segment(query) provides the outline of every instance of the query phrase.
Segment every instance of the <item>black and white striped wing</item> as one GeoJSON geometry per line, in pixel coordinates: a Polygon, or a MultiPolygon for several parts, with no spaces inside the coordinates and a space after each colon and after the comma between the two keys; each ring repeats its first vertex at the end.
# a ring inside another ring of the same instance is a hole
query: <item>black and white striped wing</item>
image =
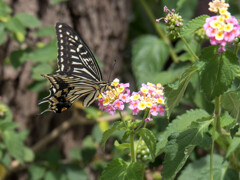
{"type": "Polygon", "coordinates": [[[95,81],[102,81],[102,75],[100,69],[94,56],[88,47],[84,42],[72,28],[67,25],[63,23],[57,23],[56,25],[56,29],[58,44],[58,66],[60,71],[73,75],[80,77],[84,79],[95,81]]]}

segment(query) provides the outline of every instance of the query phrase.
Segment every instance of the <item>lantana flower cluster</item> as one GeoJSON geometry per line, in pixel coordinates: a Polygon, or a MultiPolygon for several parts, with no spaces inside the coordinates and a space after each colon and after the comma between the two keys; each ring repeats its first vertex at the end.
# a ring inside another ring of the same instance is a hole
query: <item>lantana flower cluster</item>
{"type": "Polygon", "coordinates": [[[99,95],[99,108],[106,112],[110,113],[112,115],[114,114],[116,110],[123,110],[125,106],[124,103],[128,103],[130,99],[130,90],[128,89],[129,87],[129,83],[119,83],[119,79],[115,79],[111,84],[111,86],[109,86],[109,90],[108,90],[103,93],[99,95]]]}
{"type": "Polygon", "coordinates": [[[209,9],[210,11],[219,13],[220,14],[215,16],[209,17],[207,18],[205,23],[203,27],[206,33],[206,34],[210,39],[211,46],[212,45],[220,45],[220,48],[218,49],[218,53],[226,51],[225,47],[227,43],[230,43],[234,41],[234,39],[240,35],[240,27],[237,19],[228,12],[228,8],[229,6],[224,0],[218,1],[220,0],[213,0],[213,1],[209,3],[209,9]]]}
{"type": "Polygon", "coordinates": [[[144,120],[149,121],[151,121],[152,120],[151,115],[153,116],[157,116],[159,113],[162,117],[164,114],[164,109],[163,105],[164,103],[163,90],[163,86],[160,84],[155,85],[151,83],[146,83],[148,84],[142,84],[142,86],[138,92],[133,92],[130,98],[129,109],[131,109],[132,110],[134,115],[138,114],[138,113],[147,109],[149,109],[149,113],[146,119],[144,120]]]}
{"type": "Polygon", "coordinates": [[[113,115],[117,109],[118,110],[122,111],[125,107],[127,103],[128,104],[128,108],[133,111],[133,115],[136,115],[141,112],[147,110],[148,114],[147,113],[146,121],[151,121],[152,119],[150,115],[155,116],[159,115],[164,116],[164,106],[163,87],[160,83],[156,85],[151,83],[143,84],[138,92],[133,92],[130,96],[129,83],[119,83],[119,79],[115,79],[111,84],[111,85],[108,90],[103,93],[99,96],[99,108],[106,112],[107,112],[113,115]]]}

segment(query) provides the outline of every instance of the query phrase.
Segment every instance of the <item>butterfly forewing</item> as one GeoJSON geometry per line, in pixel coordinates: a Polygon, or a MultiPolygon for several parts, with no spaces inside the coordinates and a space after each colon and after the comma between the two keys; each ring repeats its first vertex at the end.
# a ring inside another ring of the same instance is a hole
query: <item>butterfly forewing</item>
{"type": "Polygon", "coordinates": [[[72,28],[67,25],[63,23],[56,23],[56,30],[58,42],[58,64],[59,70],[52,74],[42,75],[49,80],[51,84],[50,90],[50,95],[46,97],[39,101],[39,104],[47,102],[49,103],[49,108],[45,111],[53,111],[59,113],[69,108],[74,102],[80,98],[83,100],[83,105],[88,106],[94,101],[101,92],[107,88],[108,84],[107,82],[102,81],[102,75],[99,67],[93,55],[90,50],[84,42],[72,28]]]}
{"type": "Polygon", "coordinates": [[[56,25],[56,29],[58,44],[58,62],[59,70],[63,72],[70,73],[73,75],[75,75],[85,79],[90,79],[94,81],[101,81],[102,77],[101,72],[97,63],[93,55],[88,47],[84,42],[72,28],[65,24],[61,23],[57,23],[56,25]]]}

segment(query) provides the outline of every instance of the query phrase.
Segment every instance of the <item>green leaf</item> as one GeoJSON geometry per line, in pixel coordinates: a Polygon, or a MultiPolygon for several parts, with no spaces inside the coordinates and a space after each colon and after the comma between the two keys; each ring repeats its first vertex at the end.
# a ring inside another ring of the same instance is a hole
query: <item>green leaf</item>
{"type": "Polygon", "coordinates": [[[41,23],[36,17],[26,13],[19,13],[14,16],[21,22],[23,26],[30,28],[35,28],[40,26],[41,24],[41,23]]]}
{"type": "Polygon", "coordinates": [[[10,57],[11,64],[12,64],[15,69],[16,69],[26,61],[28,57],[29,50],[18,50],[11,52],[10,57]]]}
{"type": "Polygon", "coordinates": [[[226,52],[219,54],[217,54],[217,47],[215,46],[210,46],[212,47],[204,48],[199,58],[201,62],[204,62],[204,65],[200,72],[201,87],[203,91],[209,100],[213,100],[214,98],[219,96],[222,94],[231,86],[232,82],[237,75],[239,70],[238,60],[236,56],[232,52],[227,50],[226,52]]]}
{"type": "Polygon", "coordinates": [[[220,119],[221,123],[221,127],[226,127],[230,125],[234,122],[234,120],[226,111],[225,114],[223,116],[222,115],[220,119]]]}
{"type": "Polygon", "coordinates": [[[210,17],[207,15],[201,15],[190,21],[185,25],[182,32],[181,31],[181,36],[186,37],[184,38],[189,37],[191,36],[192,37],[196,31],[202,28],[203,28],[203,26],[205,23],[207,17],[210,17]]]}
{"type": "Polygon", "coordinates": [[[0,21],[1,21],[5,22],[8,18],[10,14],[12,11],[12,10],[5,1],[1,0],[0,1],[0,21]]]}
{"type": "Polygon", "coordinates": [[[184,94],[184,93],[189,82],[194,73],[199,69],[198,64],[195,64],[186,69],[180,78],[181,79],[175,82],[176,83],[167,84],[164,89],[165,100],[167,113],[168,118],[169,118],[171,113],[173,110],[179,103],[184,94]]]}
{"type": "Polygon", "coordinates": [[[153,133],[149,130],[145,128],[141,128],[138,133],[141,138],[142,136],[142,138],[144,141],[146,145],[150,151],[151,157],[152,157],[152,161],[154,161],[155,157],[156,149],[156,138],[153,133]]]}
{"type": "Polygon", "coordinates": [[[65,166],[64,169],[66,170],[67,178],[67,179],[72,180],[88,180],[89,178],[88,174],[82,169],[79,166],[75,165],[67,165],[69,166],[65,166]]]}
{"type": "Polygon", "coordinates": [[[36,66],[32,67],[32,78],[35,80],[43,80],[43,76],[42,78],[41,74],[48,74],[52,72],[53,71],[53,67],[49,64],[43,63],[41,64],[40,64],[36,66]]]}
{"type": "Polygon", "coordinates": [[[4,131],[2,135],[3,140],[6,145],[7,148],[10,154],[21,163],[23,163],[24,159],[24,147],[23,142],[17,133],[13,131],[4,131]]]}
{"type": "Polygon", "coordinates": [[[24,27],[21,22],[20,22],[18,18],[14,17],[10,19],[10,20],[5,23],[5,27],[9,30],[15,33],[19,33],[25,35],[26,33],[26,31],[24,27]]]}
{"type": "Polygon", "coordinates": [[[47,171],[44,177],[44,180],[59,180],[60,176],[60,173],[57,172],[52,170],[53,171],[47,171]]]}
{"type": "Polygon", "coordinates": [[[230,143],[230,144],[227,149],[226,156],[227,159],[231,154],[232,153],[239,147],[240,143],[240,138],[233,138],[230,143]]]}
{"type": "MultiPolygon", "coordinates": [[[[4,43],[5,39],[6,39],[7,33],[6,33],[4,24],[0,22],[0,45],[4,43]]],[[[0,11],[1,11],[1,10],[0,9],[0,11]]]]}
{"type": "Polygon", "coordinates": [[[91,136],[87,136],[83,141],[81,152],[83,162],[85,163],[89,163],[94,157],[96,153],[96,147],[93,141],[91,136]]]}
{"type": "Polygon", "coordinates": [[[230,113],[232,117],[237,118],[238,123],[240,119],[240,93],[238,92],[231,91],[226,93],[222,96],[222,104],[221,102],[222,107],[230,113]]]}
{"type": "Polygon", "coordinates": [[[170,137],[165,150],[165,157],[163,165],[162,174],[164,179],[173,179],[183,166],[185,163],[187,159],[196,145],[201,145],[206,142],[205,138],[206,138],[204,133],[212,121],[208,120],[203,120],[205,121],[194,122],[191,129],[188,129],[180,133],[173,133],[170,137]]]}
{"type": "Polygon", "coordinates": [[[114,145],[117,149],[122,150],[130,148],[130,144],[129,143],[125,143],[119,144],[119,143],[116,139],[114,142],[114,145]]]}
{"type": "Polygon", "coordinates": [[[204,110],[200,109],[196,109],[194,110],[190,110],[188,111],[184,114],[180,116],[179,116],[170,123],[165,131],[159,135],[158,136],[158,149],[157,153],[161,153],[159,151],[163,149],[166,146],[168,138],[172,133],[177,132],[183,131],[187,129],[191,124],[193,122],[203,118],[209,117],[209,114],[204,110]]]}
{"type": "Polygon", "coordinates": [[[63,2],[67,2],[69,0],[51,0],[50,3],[52,5],[53,5],[63,2]]]}
{"type": "Polygon", "coordinates": [[[132,52],[133,56],[132,62],[133,70],[135,76],[138,81],[138,84],[145,83],[152,80],[151,79],[155,76],[155,74],[160,72],[163,68],[168,58],[169,52],[169,51],[164,41],[155,36],[149,35],[146,35],[139,37],[134,44],[132,52]]]}
{"type": "Polygon", "coordinates": [[[24,161],[27,162],[32,162],[33,161],[35,156],[33,151],[29,148],[28,147],[24,147],[24,161]]]}
{"type": "Polygon", "coordinates": [[[36,62],[48,63],[52,61],[57,59],[57,45],[56,40],[52,40],[50,43],[41,48],[39,48],[29,54],[29,60],[36,62]]]}
{"type": "Polygon", "coordinates": [[[46,170],[45,169],[43,166],[35,164],[34,164],[32,165],[28,168],[28,169],[31,179],[32,180],[38,180],[42,178],[43,178],[44,175],[46,170]]]}
{"type": "Polygon", "coordinates": [[[68,155],[70,158],[71,159],[77,161],[78,161],[82,160],[81,153],[81,149],[79,147],[75,147],[71,149],[70,150],[68,155]]]}
{"type": "MultiPolygon", "coordinates": [[[[210,179],[210,156],[208,156],[201,158],[201,159],[187,165],[185,169],[183,170],[178,179],[179,180],[185,180],[210,179]]],[[[213,174],[214,180],[220,180],[224,179],[224,176],[226,172],[228,166],[228,162],[224,160],[221,156],[214,154],[213,157],[213,174]]]]}
{"type": "Polygon", "coordinates": [[[119,158],[110,162],[104,170],[101,176],[101,179],[104,180],[113,180],[111,179],[118,180],[138,180],[143,179],[144,170],[142,169],[144,168],[143,164],[139,163],[133,163],[129,164],[123,160],[119,158]]]}
{"type": "Polygon", "coordinates": [[[44,27],[42,28],[35,33],[36,36],[40,37],[51,36],[55,36],[55,29],[52,27],[44,27]]]}
{"type": "Polygon", "coordinates": [[[119,121],[116,122],[115,121],[111,128],[107,130],[103,133],[102,140],[102,149],[105,150],[105,144],[107,140],[111,135],[111,134],[117,130],[120,130],[123,126],[124,128],[124,126],[123,122],[119,121]]]}
{"type": "Polygon", "coordinates": [[[42,81],[35,81],[31,84],[28,86],[28,90],[32,91],[33,92],[38,92],[42,90],[46,85],[46,81],[44,80],[42,81]]]}
{"type": "Polygon", "coordinates": [[[5,131],[8,130],[9,131],[10,130],[14,130],[17,126],[18,128],[18,124],[15,123],[10,121],[0,121],[0,129],[1,131],[5,131]]]}

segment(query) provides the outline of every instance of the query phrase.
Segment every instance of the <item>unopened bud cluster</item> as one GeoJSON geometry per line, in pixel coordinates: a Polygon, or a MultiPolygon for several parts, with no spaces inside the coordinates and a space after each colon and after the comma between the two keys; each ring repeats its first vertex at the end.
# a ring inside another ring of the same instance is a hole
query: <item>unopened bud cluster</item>
{"type": "Polygon", "coordinates": [[[157,19],[156,22],[158,22],[163,19],[166,24],[167,28],[167,32],[172,35],[173,35],[174,38],[177,38],[178,37],[181,30],[183,26],[183,20],[181,16],[177,13],[176,14],[174,9],[173,9],[170,11],[165,5],[164,10],[164,12],[168,12],[167,16],[166,17],[157,19]]]}
{"type": "Polygon", "coordinates": [[[150,160],[150,152],[146,145],[144,141],[141,141],[138,146],[137,148],[137,152],[136,156],[139,161],[146,162],[149,158],[150,160]]]}

